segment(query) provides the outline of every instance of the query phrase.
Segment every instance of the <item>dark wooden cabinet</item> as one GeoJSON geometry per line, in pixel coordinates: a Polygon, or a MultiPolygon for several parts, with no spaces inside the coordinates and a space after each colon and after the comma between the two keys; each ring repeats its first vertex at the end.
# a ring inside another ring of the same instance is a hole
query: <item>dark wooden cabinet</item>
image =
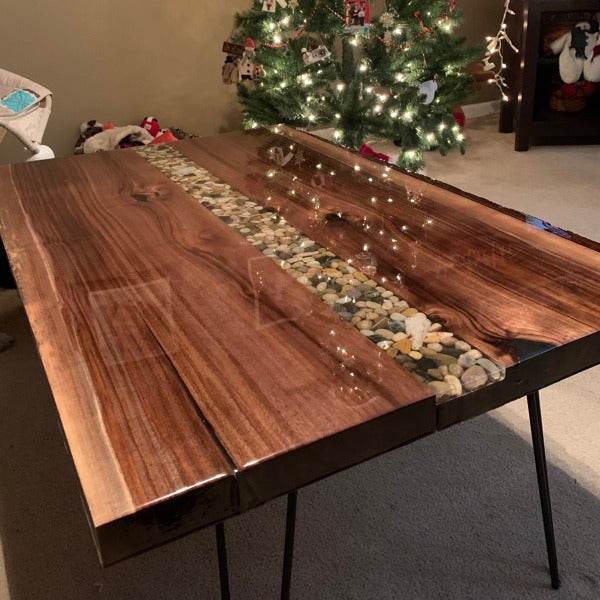
{"type": "Polygon", "coordinates": [[[515,149],[519,151],[528,150],[531,144],[566,143],[600,143],[600,83],[593,95],[587,99],[587,108],[578,112],[559,112],[549,108],[553,87],[558,80],[558,57],[544,54],[544,37],[552,27],[559,23],[566,23],[589,19],[600,10],[600,0],[513,0],[511,8],[517,13],[509,18],[506,29],[520,53],[516,53],[507,46],[505,54],[506,76],[509,89],[507,93],[509,99],[501,104],[500,131],[506,133],[515,132],[515,149]]]}

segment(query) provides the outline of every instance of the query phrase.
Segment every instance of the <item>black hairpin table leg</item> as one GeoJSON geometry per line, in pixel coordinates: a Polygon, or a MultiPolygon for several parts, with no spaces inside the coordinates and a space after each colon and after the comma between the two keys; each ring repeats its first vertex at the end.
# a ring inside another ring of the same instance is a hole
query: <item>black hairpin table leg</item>
{"type": "Polygon", "coordinates": [[[538,484],[542,510],[552,587],[557,590],[560,585],[558,565],[555,541],[547,469],[541,413],[538,390],[527,396],[530,421],[537,474],[538,484]]]}
{"type": "Polygon", "coordinates": [[[222,522],[217,524],[215,528],[216,534],[217,549],[220,581],[221,595],[221,600],[230,600],[229,578],[228,573],[228,566],[225,535],[224,523],[222,522]]]}
{"type": "Polygon", "coordinates": [[[291,589],[291,583],[293,560],[295,532],[297,497],[297,492],[295,491],[288,495],[287,508],[285,542],[284,557],[281,596],[281,600],[289,600],[291,589]]]}

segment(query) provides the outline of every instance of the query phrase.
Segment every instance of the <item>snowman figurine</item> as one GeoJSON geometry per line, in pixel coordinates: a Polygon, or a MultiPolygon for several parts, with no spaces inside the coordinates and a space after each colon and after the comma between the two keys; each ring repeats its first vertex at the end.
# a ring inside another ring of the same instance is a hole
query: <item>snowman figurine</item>
{"type": "Polygon", "coordinates": [[[244,52],[240,60],[238,67],[239,81],[250,80],[254,79],[255,69],[254,57],[256,47],[254,41],[250,38],[246,38],[244,46],[244,52]]]}

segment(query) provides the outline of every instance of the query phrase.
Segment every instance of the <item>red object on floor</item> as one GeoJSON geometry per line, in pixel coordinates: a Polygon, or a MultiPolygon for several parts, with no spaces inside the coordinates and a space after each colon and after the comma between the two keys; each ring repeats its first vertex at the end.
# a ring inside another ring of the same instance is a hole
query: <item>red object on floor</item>
{"type": "Polygon", "coordinates": [[[465,127],[466,123],[466,117],[464,112],[461,107],[455,107],[452,111],[452,115],[457,124],[461,127],[461,129],[465,127]]]}
{"type": "Polygon", "coordinates": [[[168,130],[163,133],[157,136],[150,144],[156,144],[177,141],[177,138],[172,134],[170,130],[168,130]]]}
{"type": "Polygon", "coordinates": [[[360,149],[361,153],[367,156],[373,157],[386,162],[389,162],[390,158],[388,155],[374,151],[371,147],[366,144],[363,144],[360,149]]]}

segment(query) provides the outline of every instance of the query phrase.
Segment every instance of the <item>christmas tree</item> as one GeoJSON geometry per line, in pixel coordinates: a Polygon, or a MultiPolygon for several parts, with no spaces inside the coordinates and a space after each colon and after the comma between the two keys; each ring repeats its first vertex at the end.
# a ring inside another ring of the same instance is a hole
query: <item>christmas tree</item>
{"type": "Polygon", "coordinates": [[[460,14],[453,0],[388,0],[376,16],[375,5],[364,0],[254,0],[250,11],[236,15],[234,34],[224,48],[229,54],[223,72],[224,82],[238,84],[238,97],[243,106],[244,126],[248,128],[283,123],[296,127],[332,128],[331,140],[356,150],[368,139],[394,140],[400,151],[398,163],[409,170],[422,168],[424,151],[436,148],[443,154],[456,147],[464,152],[464,138],[452,112],[468,95],[472,79],[465,70],[468,64],[483,57],[483,49],[469,47],[452,33],[460,23],[460,14]]]}

